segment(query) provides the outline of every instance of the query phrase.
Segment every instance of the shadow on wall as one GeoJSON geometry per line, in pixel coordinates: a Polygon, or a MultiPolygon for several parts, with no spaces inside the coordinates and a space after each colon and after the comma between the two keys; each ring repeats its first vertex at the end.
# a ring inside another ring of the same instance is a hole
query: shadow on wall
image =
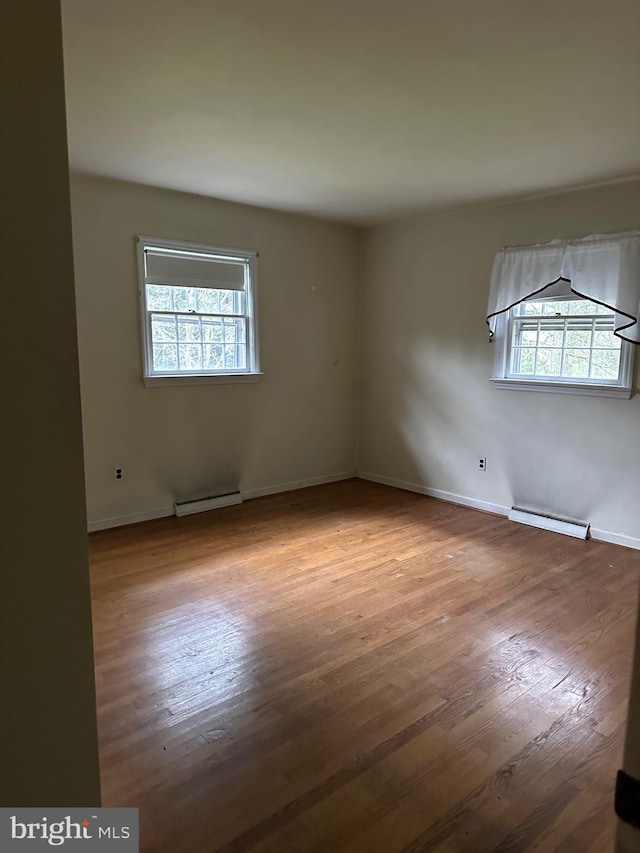
{"type": "MultiPolygon", "coordinates": [[[[629,482],[630,473],[626,456],[623,433],[619,434],[620,445],[615,446],[610,437],[616,426],[616,415],[628,415],[629,401],[531,392],[496,392],[500,403],[494,431],[501,448],[501,463],[512,485],[513,504],[578,520],[593,521],[607,504],[616,505],[621,487],[629,482]]],[[[620,530],[620,521],[614,509],[610,511],[615,520],[606,522],[612,530],[620,530]]]]}
{"type": "MultiPolygon", "coordinates": [[[[188,407],[167,404],[163,389],[153,389],[152,394],[158,398],[151,403],[158,406],[157,416],[162,418],[162,429],[156,432],[143,430],[141,453],[156,461],[150,470],[154,487],[178,501],[235,491],[239,486],[243,470],[252,454],[258,429],[258,401],[254,385],[239,386],[202,386],[202,388],[168,389],[172,401],[180,403],[176,390],[189,392],[188,407]],[[202,440],[208,431],[212,435],[209,442],[202,440]],[[212,398],[218,401],[218,405],[212,405],[212,398]]],[[[144,423],[153,422],[155,416],[151,415],[144,423]]]]}
{"type": "Polygon", "coordinates": [[[466,495],[472,495],[497,480],[500,468],[492,447],[491,435],[494,419],[494,412],[484,386],[489,382],[476,355],[470,347],[462,350],[449,339],[444,338],[436,343],[432,340],[422,342],[404,357],[410,366],[410,381],[405,390],[405,401],[409,414],[400,424],[400,428],[421,472],[423,482],[427,485],[466,495]],[[479,472],[477,463],[480,456],[493,458],[488,472],[479,472]]]}
{"type": "Polygon", "coordinates": [[[442,329],[428,336],[409,330],[389,348],[391,366],[376,365],[375,417],[368,428],[373,438],[362,470],[407,482],[507,507],[514,505],[594,523],[598,527],[622,532],[629,525],[620,520],[620,487],[627,488],[631,474],[625,441],[631,443],[629,409],[639,401],[521,391],[497,390],[490,385],[493,350],[481,337],[471,339],[462,347],[442,329]],[[477,469],[480,456],[487,458],[487,471],[477,469]],[[618,438],[611,442],[612,430],[618,438]]]}
{"type": "Polygon", "coordinates": [[[391,369],[382,368],[383,378],[378,374],[375,405],[376,417],[367,427],[373,434],[373,448],[379,452],[364,461],[363,468],[399,480],[466,496],[505,503],[509,500],[510,490],[500,463],[494,427],[495,413],[488,380],[491,360],[480,356],[474,341],[462,349],[442,331],[434,335],[407,333],[390,346],[391,369]],[[489,457],[488,472],[478,471],[479,456],[489,457]]]}

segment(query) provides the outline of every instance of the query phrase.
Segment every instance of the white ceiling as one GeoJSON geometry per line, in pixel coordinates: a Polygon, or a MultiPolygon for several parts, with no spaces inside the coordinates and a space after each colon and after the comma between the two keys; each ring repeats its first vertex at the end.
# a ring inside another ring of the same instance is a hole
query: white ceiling
{"type": "Polygon", "coordinates": [[[640,173],[640,2],[636,0],[304,0],[63,0],[70,153],[74,169],[180,190],[359,223],[370,223],[413,213],[588,184],[640,173]]]}

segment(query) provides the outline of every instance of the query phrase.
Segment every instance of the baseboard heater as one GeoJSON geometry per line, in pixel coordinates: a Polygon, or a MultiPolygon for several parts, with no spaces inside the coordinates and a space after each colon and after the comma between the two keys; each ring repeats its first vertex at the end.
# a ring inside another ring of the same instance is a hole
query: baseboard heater
{"type": "Polygon", "coordinates": [[[175,514],[179,517],[243,503],[242,495],[239,491],[216,496],[210,496],[195,500],[177,502],[174,504],[175,508],[175,514]]]}
{"type": "Polygon", "coordinates": [[[545,514],[535,513],[529,510],[516,507],[512,507],[508,516],[509,520],[535,527],[559,533],[581,539],[587,539],[590,525],[587,523],[567,520],[545,514]]]}

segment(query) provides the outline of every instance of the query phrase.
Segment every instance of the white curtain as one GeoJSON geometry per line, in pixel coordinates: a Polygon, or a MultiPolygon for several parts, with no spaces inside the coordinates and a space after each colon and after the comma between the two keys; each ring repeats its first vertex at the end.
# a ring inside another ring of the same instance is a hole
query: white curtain
{"type": "Polygon", "coordinates": [[[570,283],[571,291],[575,294],[611,308],[615,313],[615,334],[624,339],[640,345],[640,230],[621,234],[595,235],[576,240],[564,241],[559,240],[532,246],[503,248],[496,256],[494,261],[487,315],[491,338],[494,334],[497,316],[519,303],[536,295],[544,296],[544,291],[556,282],[564,280],[570,283]]]}

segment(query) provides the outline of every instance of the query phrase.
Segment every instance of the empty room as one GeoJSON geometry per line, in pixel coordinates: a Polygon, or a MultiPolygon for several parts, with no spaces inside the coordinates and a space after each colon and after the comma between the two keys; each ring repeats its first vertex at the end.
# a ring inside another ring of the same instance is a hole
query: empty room
{"type": "Polygon", "coordinates": [[[485,851],[640,851],[640,654],[636,632],[640,554],[639,354],[640,330],[640,6],[630,0],[521,1],[205,0],[28,0],[11,4],[5,36],[13,84],[7,96],[7,279],[15,322],[8,331],[11,360],[7,423],[5,623],[11,651],[6,681],[11,716],[0,807],[20,828],[46,825],[19,823],[18,809],[135,810],[137,844],[146,853],[485,851]]]}

